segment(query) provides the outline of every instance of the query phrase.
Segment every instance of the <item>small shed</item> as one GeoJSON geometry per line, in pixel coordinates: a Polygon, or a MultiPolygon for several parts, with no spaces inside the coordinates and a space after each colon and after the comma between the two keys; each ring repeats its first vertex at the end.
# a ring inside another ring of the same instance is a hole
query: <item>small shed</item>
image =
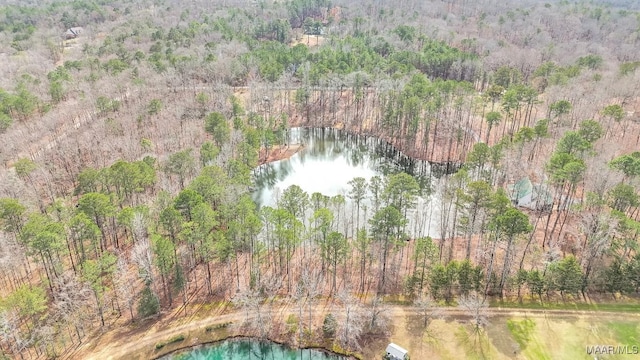
{"type": "Polygon", "coordinates": [[[65,33],[63,34],[63,38],[67,40],[76,38],[81,34],[83,30],[82,27],[74,27],[67,29],[65,33]]]}
{"type": "Polygon", "coordinates": [[[519,207],[527,208],[533,210],[538,210],[549,209],[553,204],[553,197],[547,187],[542,184],[533,184],[529,178],[523,178],[514,184],[507,186],[507,190],[513,204],[519,207]]]}
{"type": "Polygon", "coordinates": [[[408,351],[397,344],[391,343],[387,346],[386,351],[386,359],[391,360],[409,360],[409,358],[408,351]]]}

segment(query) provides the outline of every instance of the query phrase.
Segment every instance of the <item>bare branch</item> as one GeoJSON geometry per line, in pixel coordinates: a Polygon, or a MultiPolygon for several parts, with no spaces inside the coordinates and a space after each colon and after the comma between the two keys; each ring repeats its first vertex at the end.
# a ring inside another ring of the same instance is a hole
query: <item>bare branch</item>
{"type": "Polygon", "coordinates": [[[485,299],[483,299],[476,293],[472,293],[465,297],[462,297],[459,302],[459,307],[468,315],[472,318],[472,324],[475,330],[479,331],[489,324],[488,319],[488,305],[485,299]]]}

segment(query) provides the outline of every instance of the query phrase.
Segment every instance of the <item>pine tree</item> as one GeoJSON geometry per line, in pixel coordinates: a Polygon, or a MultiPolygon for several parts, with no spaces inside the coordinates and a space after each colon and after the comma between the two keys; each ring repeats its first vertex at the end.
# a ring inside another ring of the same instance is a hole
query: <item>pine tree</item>
{"type": "Polygon", "coordinates": [[[160,303],[158,297],[153,293],[149,284],[146,284],[141,293],[140,298],[137,309],[138,314],[141,318],[145,318],[157,314],[160,310],[160,303]]]}

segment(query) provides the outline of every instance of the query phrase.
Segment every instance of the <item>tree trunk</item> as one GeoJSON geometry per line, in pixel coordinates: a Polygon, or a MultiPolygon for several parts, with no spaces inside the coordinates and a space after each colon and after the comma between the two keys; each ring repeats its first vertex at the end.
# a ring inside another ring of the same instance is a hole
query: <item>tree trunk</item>
{"type": "Polygon", "coordinates": [[[500,296],[502,299],[503,295],[503,291],[505,283],[505,279],[506,279],[510,269],[511,261],[510,262],[511,253],[513,245],[513,240],[514,239],[510,238],[508,240],[503,267],[503,269],[499,285],[500,296]]]}

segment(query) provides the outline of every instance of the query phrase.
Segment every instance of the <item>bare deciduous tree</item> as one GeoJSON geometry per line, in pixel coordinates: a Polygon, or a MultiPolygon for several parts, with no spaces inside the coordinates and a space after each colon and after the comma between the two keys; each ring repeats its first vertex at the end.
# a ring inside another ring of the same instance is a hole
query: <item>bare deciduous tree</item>
{"type": "Polygon", "coordinates": [[[114,283],[116,292],[119,300],[126,306],[129,311],[131,319],[134,319],[133,309],[137,296],[136,288],[140,288],[136,285],[138,278],[131,270],[131,265],[124,254],[121,254],[118,258],[116,265],[116,270],[114,276],[114,283]]]}
{"type": "Polygon", "coordinates": [[[471,321],[475,331],[480,331],[489,324],[488,319],[488,304],[485,299],[484,299],[476,293],[472,293],[465,297],[462,297],[459,301],[459,306],[467,315],[471,317],[471,321]]]}
{"type": "Polygon", "coordinates": [[[20,268],[23,263],[26,263],[27,259],[24,250],[17,241],[4,232],[0,232],[0,247],[3,251],[0,251],[0,278],[7,278],[11,277],[11,285],[15,290],[21,276],[20,272],[20,268]]]}
{"type": "Polygon", "coordinates": [[[143,214],[139,212],[136,212],[133,217],[132,221],[132,225],[134,237],[134,242],[143,241],[148,238],[147,225],[146,220],[143,214]]]}
{"type": "Polygon", "coordinates": [[[145,283],[150,284],[154,284],[153,263],[153,255],[150,244],[148,239],[144,238],[136,242],[131,252],[131,258],[132,262],[136,264],[139,270],[140,276],[145,283]]]}
{"type": "Polygon", "coordinates": [[[50,320],[50,321],[37,327],[32,335],[36,347],[46,356],[52,358],[58,357],[56,352],[55,341],[58,330],[55,322],[50,320]]]}
{"type": "Polygon", "coordinates": [[[430,321],[434,319],[440,318],[444,315],[442,309],[438,307],[436,302],[432,300],[429,296],[423,295],[418,300],[414,302],[414,306],[415,306],[421,320],[424,328],[428,327],[430,321]]]}
{"type": "Polygon", "coordinates": [[[24,350],[31,344],[30,339],[23,337],[20,328],[18,316],[14,311],[4,311],[0,313],[0,342],[6,343],[14,354],[19,354],[21,359],[24,359],[24,350]]]}
{"type": "Polygon", "coordinates": [[[73,327],[80,342],[84,335],[84,323],[90,315],[88,311],[89,304],[93,298],[93,293],[90,287],[86,283],[79,281],[74,272],[68,271],[56,279],[53,294],[53,303],[54,317],[56,321],[73,327]]]}
{"type": "Polygon", "coordinates": [[[297,287],[295,296],[298,306],[298,310],[300,322],[299,341],[301,341],[302,335],[302,316],[303,308],[306,306],[308,312],[307,327],[310,331],[313,327],[312,316],[313,305],[316,297],[322,293],[321,283],[322,285],[322,277],[319,271],[305,267],[302,270],[299,282],[297,287]]]}
{"type": "Polygon", "coordinates": [[[388,332],[390,321],[389,314],[390,310],[388,306],[384,303],[382,297],[376,296],[373,300],[370,306],[366,309],[366,313],[367,329],[370,333],[377,333],[379,332],[384,333],[388,332]]]}
{"type": "Polygon", "coordinates": [[[365,327],[365,314],[361,304],[350,292],[351,291],[345,289],[340,292],[337,297],[341,305],[341,310],[339,313],[339,317],[338,328],[336,332],[336,338],[341,345],[341,346],[353,349],[359,349],[360,345],[359,341],[365,327]]]}
{"type": "Polygon", "coordinates": [[[236,294],[232,301],[234,305],[242,309],[245,314],[244,320],[242,326],[250,330],[256,331],[261,338],[265,338],[271,329],[272,321],[270,310],[265,309],[265,299],[259,292],[252,290],[245,290],[236,294]]]}

